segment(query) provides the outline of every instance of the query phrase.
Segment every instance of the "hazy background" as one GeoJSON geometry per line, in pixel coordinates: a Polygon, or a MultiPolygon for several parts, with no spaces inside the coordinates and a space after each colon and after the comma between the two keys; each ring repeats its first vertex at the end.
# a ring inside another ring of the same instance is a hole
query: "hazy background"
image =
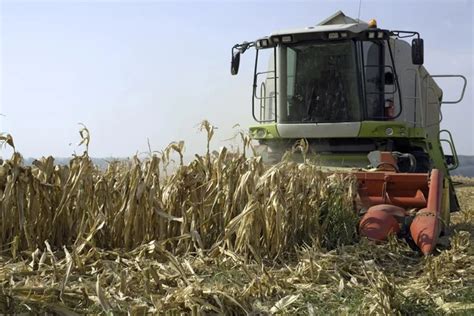
{"type": "MultiPolygon", "coordinates": [[[[0,114],[0,131],[13,134],[18,149],[25,157],[46,155],[67,156],[77,150],[79,122],[85,123],[92,133],[91,154],[96,157],[115,156],[123,157],[147,150],[147,137],[153,149],[160,150],[173,140],[185,140],[188,154],[205,151],[205,136],[197,132],[196,125],[203,119],[208,119],[219,128],[214,144],[216,148],[235,133],[231,127],[238,122],[244,128],[251,124],[251,95],[253,52],[243,55],[240,74],[236,78],[230,75],[230,48],[234,43],[256,39],[279,29],[314,25],[340,9],[347,15],[357,17],[360,1],[258,2],[231,2],[87,1],[3,1],[0,5],[0,114]]],[[[366,21],[375,17],[382,28],[419,31],[425,41],[425,65],[431,74],[464,74],[469,81],[464,101],[456,105],[445,105],[443,127],[452,130],[459,154],[474,155],[473,48],[473,5],[471,1],[363,1],[360,18],[366,21]]],[[[440,82],[447,98],[457,97],[461,87],[459,82],[440,82]]]]}

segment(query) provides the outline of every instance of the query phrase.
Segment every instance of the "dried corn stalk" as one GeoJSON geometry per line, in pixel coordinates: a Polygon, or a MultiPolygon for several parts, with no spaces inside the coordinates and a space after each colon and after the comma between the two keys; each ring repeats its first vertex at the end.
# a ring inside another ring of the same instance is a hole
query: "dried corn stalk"
{"type": "MultiPolygon", "coordinates": [[[[470,311],[474,282],[472,238],[466,231],[454,235],[451,248],[432,258],[417,257],[402,241],[391,240],[387,245],[374,246],[363,239],[357,244],[356,217],[354,210],[354,182],[350,176],[323,174],[317,166],[285,160],[271,167],[265,166],[260,158],[230,152],[225,148],[213,153],[208,149],[205,156],[197,156],[188,165],[183,162],[184,143],[173,143],[159,156],[152,153],[145,159],[134,158],[129,161],[111,162],[105,171],[94,166],[87,153],[73,157],[67,166],[55,165],[53,157],[43,157],[27,167],[18,152],[0,165],[0,313],[47,312],[62,314],[85,313],[165,313],[268,314],[320,314],[324,313],[351,314],[421,314],[470,311]],[[178,155],[180,163],[169,176],[163,176],[174,155],[178,155]]],[[[474,225],[468,203],[461,225],[474,225]]],[[[201,124],[211,142],[215,128],[206,121],[201,124]]],[[[81,133],[84,146],[90,143],[89,133],[85,128],[81,133]]],[[[305,142],[301,140],[294,149],[306,155],[305,142]]],[[[0,139],[12,145],[14,139],[5,137],[0,139]]],[[[249,146],[247,139],[241,134],[245,147],[249,146]]]]}

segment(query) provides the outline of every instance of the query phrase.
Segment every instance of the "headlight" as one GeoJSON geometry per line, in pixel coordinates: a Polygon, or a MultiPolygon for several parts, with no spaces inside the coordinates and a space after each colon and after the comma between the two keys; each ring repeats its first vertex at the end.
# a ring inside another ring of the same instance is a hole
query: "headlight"
{"type": "Polygon", "coordinates": [[[265,138],[267,134],[267,133],[266,129],[257,129],[256,133],[255,134],[256,137],[259,138],[265,138]]]}
{"type": "Polygon", "coordinates": [[[286,35],[282,37],[282,42],[284,43],[288,43],[292,42],[292,36],[290,35],[286,35]]]}
{"type": "Polygon", "coordinates": [[[257,41],[257,47],[259,48],[263,48],[267,47],[269,43],[268,39],[264,39],[257,41]]]}

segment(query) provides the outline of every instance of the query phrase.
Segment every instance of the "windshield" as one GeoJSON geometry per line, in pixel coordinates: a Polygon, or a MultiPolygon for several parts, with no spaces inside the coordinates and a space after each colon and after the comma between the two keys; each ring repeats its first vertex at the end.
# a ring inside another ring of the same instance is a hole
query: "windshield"
{"type": "Polygon", "coordinates": [[[287,104],[280,121],[288,123],[299,123],[304,122],[313,123],[336,122],[352,122],[361,120],[361,113],[357,66],[354,42],[348,42],[299,44],[286,47],[287,93],[287,104]]]}

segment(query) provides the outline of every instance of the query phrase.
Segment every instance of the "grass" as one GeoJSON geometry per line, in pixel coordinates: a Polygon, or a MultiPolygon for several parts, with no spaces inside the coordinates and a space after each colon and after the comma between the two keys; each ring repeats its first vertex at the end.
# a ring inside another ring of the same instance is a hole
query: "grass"
{"type": "MultiPolygon", "coordinates": [[[[313,165],[288,161],[266,168],[260,159],[248,155],[252,148],[246,147],[246,154],[222,151],[198,156],[187,165],[182,162],[183,143],[173,143],[161,154],[151,154],[145,159],[135,158],[128,162],[112,162],[104,172],[95,167],[86,153],[72,158],[68,166],[55,166],[52,158],[39,159],[32,167],[24,166],[18,152],[2,164],[0,171],[0,313],[128,313],[132,314],[157,313],[277,314],[414,315],[472,314],[474,310],[474,270],[473,266],[474,188],[466,184],[457,188],[463,210],[453,215],[450,247],[441,250],[436,256],[422,257],[401,240],[391,239],[387,244],[375,245],[357,236],[356,226],[357,218],[353,210],[354,184],[352,178],[339,175],[328,177],[313,165]],[[178,167],[166,177],[164,169],[174,155],[178,160],[178,167]]],[[[211,142],[213,127],[205,122],[202,127],[211,142]]],[[[89,144],[88,133],[83,130],[84,146],[89,144]]]]}

